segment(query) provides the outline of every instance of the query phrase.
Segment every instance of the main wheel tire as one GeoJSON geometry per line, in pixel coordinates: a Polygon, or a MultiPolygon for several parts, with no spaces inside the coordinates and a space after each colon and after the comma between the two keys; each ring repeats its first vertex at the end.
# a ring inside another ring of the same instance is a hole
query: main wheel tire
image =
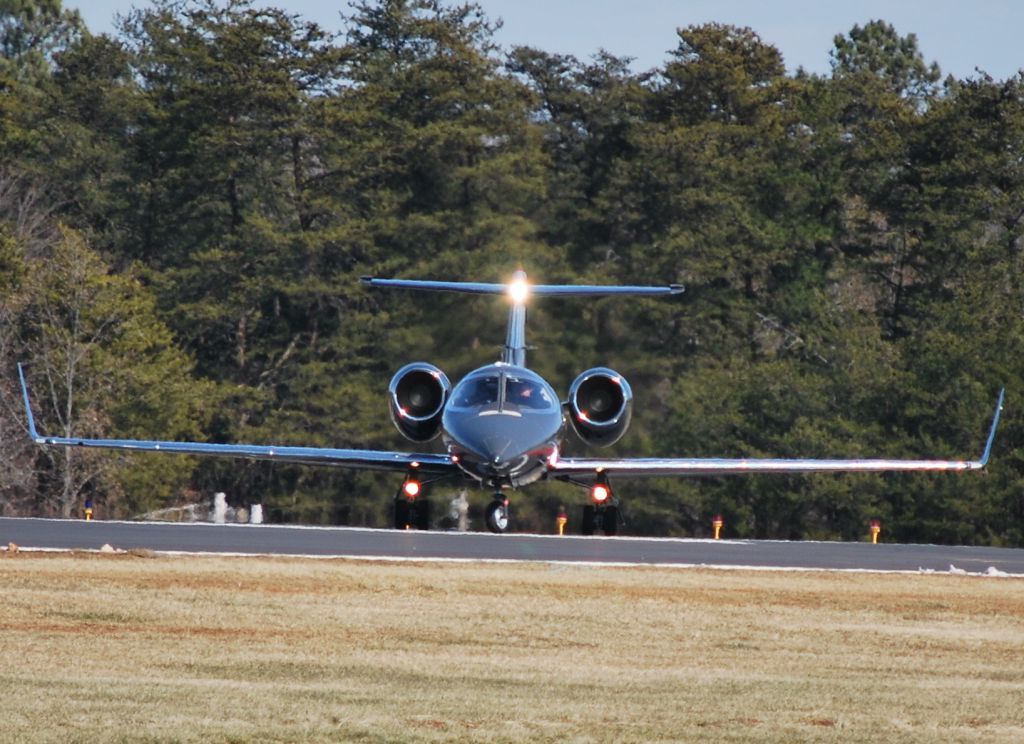
{"type": "Polygon", "coordinates": [[[413,508],[415,513],[413,521],[418,530],[426,531],[430,529],[430,518],[431,506],[430,501],[423,499],[419,499],[414,502],[413,508]]]}
{"type": "Polygon", "coordinates": [[[581,531],[584,536],[590,536],[594,534],[595,528],[595,507],[589,503],[583,506],[581,525],[581,531]]]}
{"type": "Polygon", "coordinates": [[[509,521],[507,505],[504,501],[495,499],[488,506],[486,512],[486,523],[489,530],[494,533],[503,533],[507,530],[509,521]]]}
{"type": "Polygon", "coordinates": [[[614,506],[605,506],[601,514],[602,530],[606,536],[613,536],[617,534],[619,523],[619,516],[618,507],[614,506]]]}
{"type": "Polygon", "coordinates": [[[394,528],[400,530],[404,530],[409,526],[410,506],[409,502],[404,498],[400,497],[395,499],[394,504],[394,528]]]}

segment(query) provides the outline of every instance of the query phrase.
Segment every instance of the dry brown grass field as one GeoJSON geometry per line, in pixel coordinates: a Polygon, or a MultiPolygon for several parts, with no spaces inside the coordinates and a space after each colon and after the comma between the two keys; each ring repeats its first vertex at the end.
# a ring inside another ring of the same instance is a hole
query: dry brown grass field
{"type": "Polygon", "coordinates": [[[873,742],[1024,742],[1024,580],[938,575],[783,573],[649,568],[599,568],[524,564],[401,564],[333,560],[18,553],[0,557],[0,742],[550,741],[873,742]]]}

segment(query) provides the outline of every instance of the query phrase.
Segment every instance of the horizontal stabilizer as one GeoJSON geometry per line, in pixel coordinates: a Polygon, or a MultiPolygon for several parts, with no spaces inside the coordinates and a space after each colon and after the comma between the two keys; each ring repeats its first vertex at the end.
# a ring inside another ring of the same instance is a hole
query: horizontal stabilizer
{"type": "MultiPolygon", "coordinates": [[[[613,295],[650,296],[681,294],[684,290],[683,285],[673,284],[662,286],[605,285],[558,285],[528,284],[528,294],[536,296],[607,296],[613,295]]],[[[363,276],[360,281],[367,287],[409,289],[414,290],[479,294],[511,294],[515,284],[420,280],[386,279],[363,276]]]]}

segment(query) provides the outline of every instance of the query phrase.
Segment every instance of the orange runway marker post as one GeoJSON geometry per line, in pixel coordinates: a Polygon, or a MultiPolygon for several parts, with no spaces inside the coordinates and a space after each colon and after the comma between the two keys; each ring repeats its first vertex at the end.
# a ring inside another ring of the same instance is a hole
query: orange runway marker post
{"type": "Polygon", "coordinates": [[[724,523],[722,515],[718,514],[713,517],[712,524],[714,532],[714,539],[719,541],[720,537],[720,533],[724,523]]]}
{"type": "Polygon", "coordinates": [[[561,508],[558,514],[557,518],[557,522],[558,532],[559,536],[564,536],[564,530],[568,520],[568,518],[564,508],[561,508]]]}
{"type": "Polygon", "coordinates": [[[872,544],[877,544],[878,540],[878,536],[881,530],[880,521],[876,519],[871,521],[871,526],[870,526],[872,538],[872,544]]]}

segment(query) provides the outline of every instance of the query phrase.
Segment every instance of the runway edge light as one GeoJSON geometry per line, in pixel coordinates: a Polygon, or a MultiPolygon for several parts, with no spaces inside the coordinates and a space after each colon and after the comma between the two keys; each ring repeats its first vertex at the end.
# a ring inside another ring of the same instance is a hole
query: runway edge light
{"type": "Polygon", "coordinates": [[[870,522],[870,528],[872,539],[872,544],[878,544],[878,538],[881,528],[880,520],[875,519],[870,522]]]}
{"type": "Polygon", "coordinates": [[[724,524],[723,518],[721,514],[717,514],[713,517],[712,524],[714,532],[714,539],[719,541],[721,530],[724,524]]]}

